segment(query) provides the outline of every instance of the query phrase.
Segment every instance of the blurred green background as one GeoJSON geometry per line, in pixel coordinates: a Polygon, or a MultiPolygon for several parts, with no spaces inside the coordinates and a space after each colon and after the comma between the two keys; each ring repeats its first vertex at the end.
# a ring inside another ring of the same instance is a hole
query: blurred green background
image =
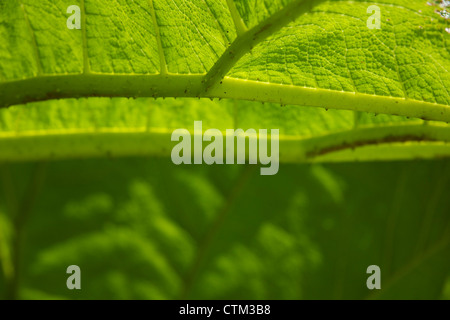
{"type": "Polygon", "coordinates": [[[298,165],[281,164],[279,173],[274,176],[259,176],[259,166],[241,165],[217,166],[176,166],[165,158],[127,158],[117,159],[63,161],[43,163],[2,164],[1,169],[0,236],[0,295],[6,298],[29,299],[342,299],[450,299],[450,234],[449,161],[426,161],[298,165]],[[81,290],[68,290],[66,286],[66,268],[73,263],[81,268],[81,290]],[[367,290],[368,265],[378,265],[381,269],[381,290],[367,290]]]}

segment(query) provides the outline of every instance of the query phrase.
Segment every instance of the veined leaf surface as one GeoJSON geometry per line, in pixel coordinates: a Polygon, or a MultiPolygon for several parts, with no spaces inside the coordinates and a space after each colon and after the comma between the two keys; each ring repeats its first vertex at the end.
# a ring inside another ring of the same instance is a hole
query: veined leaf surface
{"type": "MultiPolygon", "coordinates": [[[[0,23],[0,105],[5,106],[48,99],[97,96],[120,97],[198,97],[241,99],[276,103],[269,106],[258,108],[237,107],[235,111],[220,107],[228,118],[238,116],[239,123],[229,124],[229,128],[248,124],[258,128],[270,122],[281,127],[289,152],[281,161],[303,161],[346,148],[383,143],[396,143],[390,157],[382,150],[377,158],[369,148],[360,155],[337,154],[335,159],[380,159],[445,156],[449,152],[445,143],[448,139],[447,126],[443,124],[424,126],[422,121],[409,122],[407,126],[402,126],[407,119],[389,117],[389,124],[373,131],[362,129],[355,131],[361,114],[344,111],[325,114],[322,109],[304,108],[308,106],[396,115],[447,122],[450,118],[448,34],[444,31],[446,22],[421,1],[395,1],[377,4],[381,10],[381,29],[369,29],[367,8],[374,3],[363,1],[203,1],[118,1],[113,4],[108,1],[40,1],[14,0],[1,2],[0,23]],[[77,3],[82,11],[82,30],[69,30],[66,26],[66,7],[77,3]],[[330,136],[313,146],[303,146],[305,138],[323,140],[324,135],[330,136]],[[299,106],[279,110],[279,104],[299,106]],[[290,119],[277,122],[275,118],[290,119]]],[[[19,160],[24,149],[23,159],[41,159],[111,154],[130,155],[138,153],[167,154],[151,137],[145,137],[149,122],[166,133],[184,123],[176,113],[165,111],[165,126],[151,118],[153,101],[135,101],[115,103],[111,106],[95,107],[98,117],[92,122],[92,110],[84,105],[92,102],[60,102],[34,106],[18,107],[27,115],[19,116],[17,111],[3,111],[1,141],[4,146],[0,160],[19,160]],[[109,131],[116,145],[106,142],[101,134],[96,135],[98,148],[84,141],[86,133],[109,131]],[[150,146],[147,150],[138,145],[128,151],[118,146],[119,141],[137,140],[150,146]],[[64,151],[54,139],[64,144],[65,139],[83,144],[84,148],[64,151]],[[148,118],[146,124],[131,119],[148,118]],[[120,118],[125,114],[127,109],[126,121],[120,118]],[[30,142],[37,147],[29,149],[30,142]]],[[[378,124],[379,120],[362,115],[364,124],[378,124]]],[[[205,109],[202,115],[211,120],[218,113],[205,109]]]]}
{"type": "Polygon", "coordinates": [[[448,169],[448,161],[333,164],[328,162],[446,158],[450,155],[450,95],[450,61],[448,23],[422,0],[352,1],[267,0],[0,0],[0,108],[0,240],[0,294],[10,298],[213,298],[276,299],[322,298],[450,298],[448,169]],[[260,177],[251,166],[177,167],[170,162],[171,134],[177,127],[192,130],[194,121],[202,119],[204,128],[280,129],[280,173],[274,177],[260,177]],[[86,287],[80,294],[66,291],[64,270],[74,261],[82,265],[86,287]],[[369,264],[378,264],[382,267],[383,291],[369,292],[364,285],[369,264]],[[82,29],[67,29],[67,7],[74,5],[81,7],[82,29]],[[367,28],[368,7],[376,4],[381,10],[381,30],[367,28]],[[327,164],[297,165],[305,162],[323,162],[327,164]]]}

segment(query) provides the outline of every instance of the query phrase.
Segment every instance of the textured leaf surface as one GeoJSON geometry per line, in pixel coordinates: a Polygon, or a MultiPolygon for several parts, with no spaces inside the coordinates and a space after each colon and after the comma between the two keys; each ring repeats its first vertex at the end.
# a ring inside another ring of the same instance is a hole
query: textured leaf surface
{"type": "Polygon", "coordinates": [[[68,1],[41,1],[14,0],[1,2],[0,26],[0,103],[4,106],[32,101],[87,96],[217,97],[273,102],[264,106],[233,102],[198,103],[190,101],[163,103],[146,100],[71,100],[19,106],[1,112],[0,160],[28,160],[131,155],[168,155],[171,145],[165,142],[172,129],[184,127],[191,129],[193,121],[203,119],[206,128],[281,128],[281,161],[288,162],[348,160],[429,158],[448,156],[448,125],[387,116],[377,117],[362,113],[327,111],[306,106],[355,110],[445,121],[449,120],[449,35],[444,32],[445,21],[421,1],[396,1],[381,4],[382,29],[369,30],[366,25],[368,2],[360,1],[143,1],[81,1],[77,3],[82,8],[82,30],[69,30],[66,25],[68,1]]]}
{"type": "Polygon", "coordinates": [[[3,97],[2,106],[50,98],[107,95],[128,96],[187,96],[224,97],[395,114],[435,120],[449,120],[449,36],[445,31],[445,22],[420,0],[378,4],[382,13],[382,29],[367,29],[367,7],[372,3],[363,1],[314,1],[310,0],[256,1],[160,1],[147,0],[111,2],[86,0],[79,2],[83,12],[83,29],[70,31],[66,26],[68,1],[40,1],[14,0],[2,2],[0,36],[3,41],[0,50],[0,91],[3,97]]]}

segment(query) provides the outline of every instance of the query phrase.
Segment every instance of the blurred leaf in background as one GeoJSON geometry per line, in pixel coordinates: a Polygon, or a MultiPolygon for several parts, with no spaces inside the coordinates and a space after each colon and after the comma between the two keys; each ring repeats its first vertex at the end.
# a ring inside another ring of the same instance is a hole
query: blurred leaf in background
{"type": "MultiPolygon", "coordinates": [[[[55,162],[47,164],[45,180],[25,225],[24,240],[20,249],[20,275],[12,276],[10,239],[13,234],[11,217],[6,212],[6,193],[2,193],[0,217],[2,270],[2,295],[8,295],[6,283],[16,286],[17,294],[14,298],[110,299],[240,299],[391,298],[395,299],[416,298],[449,298],[450,201],[447,196],[449,163],[444,161],[340,164],[318,165],[283,165],[278,175],[269,177],[260,176],[256,166],[175,166],[165,159],[130,158],[55,162]],[[82,290],[69,291],[66,287],[66,268],[73,263],[81,267],[82,290]],[[382,291],[371,291],[366,288],[367,266],[380,265],[382,274],[382,291]]],[[[30,164],[8,164],[6,169],[13,177],[14,191],[17,197],[26,190],[37,166],[30,164]]]]}

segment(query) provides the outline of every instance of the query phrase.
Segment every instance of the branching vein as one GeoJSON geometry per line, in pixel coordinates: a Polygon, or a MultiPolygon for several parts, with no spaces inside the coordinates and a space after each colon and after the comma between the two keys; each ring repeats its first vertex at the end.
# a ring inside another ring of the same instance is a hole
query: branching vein
{"type": "Polygon", "coordinates": [[[149,0],[149,4],[151,12],[153,23],[155,30],[156,37],[158,48],[160,63],[160,74],[163,75],[167,75],[167,72],[168,73],[166,60],[164,54],[161,37],[160,29],[159,24],[158,24],[155,10],[153,2],[153,0],[149,0]]]}
{"type": "Polygon", "coordinates": [[[244,34],[248,30],[247,27],[241,17],[235,5],[234,0],[227,0],[227,4],[232,18],[235,26],[237,35],[240,36],[244,34]]]}
{"type": "Polygon", "coordinates": [[[85,74],[89,74],[90,72],[88,52],[87,45],[87,36],[86,15],[85,0],[81,0],[82,21],[82,27],[81,25],[82,31],[83,51],[83,71],[85,74]]]}
{"type": "Polygon", "coordinates": [[[29,20],[28,15],[23,4],[22,4],[21,0],[17,0],[23,12],[25,21],[28,29],[29,29],[30,35],[32,42],[33,50],[33,54],[35,58],[37,67],[37,76],[42,75],[43,73],[43,69],[37,44],[35,33],[33,29],[29,20]]]}
{"type": "Polygon", "coordinates": [[[247,53],[251,51],[253,47],[279,30],[300,16],[310,11],[313,6],[320,4],[324,0],[296,0],[291,3],[278,12],[251,29],[236,38],[236,39],[232,44],[223,54],[211,69],[205,77],[204,82],[204,86],[206,91],[212,88],[219,83],[238,61],[247,53]]]}

